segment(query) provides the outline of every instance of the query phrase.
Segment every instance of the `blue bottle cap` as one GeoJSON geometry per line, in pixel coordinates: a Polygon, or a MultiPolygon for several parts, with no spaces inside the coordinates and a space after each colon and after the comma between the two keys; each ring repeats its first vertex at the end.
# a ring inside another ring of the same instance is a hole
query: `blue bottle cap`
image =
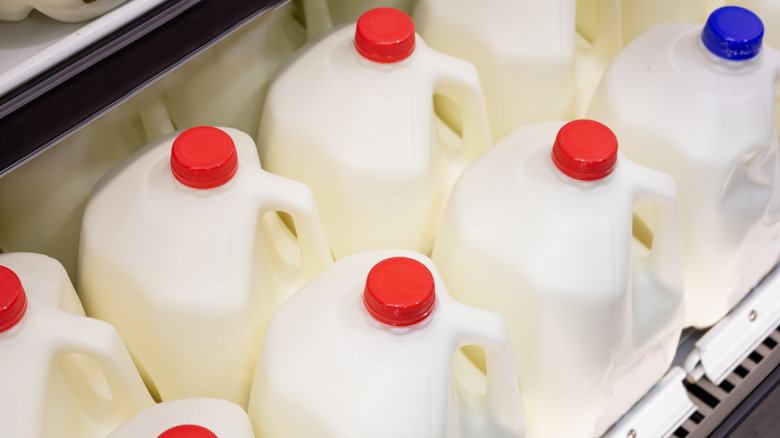
{"type": "Polygon", "coordinates": [[[709,17],[703,29],[701,37],[704,44],[712,53],[722,58],[733,60],[746,60],[755,56],[760,52],[764,31],[764,27],[760,18],[750,10],[735,6],[726,6],[715,10],[709,17]]]}

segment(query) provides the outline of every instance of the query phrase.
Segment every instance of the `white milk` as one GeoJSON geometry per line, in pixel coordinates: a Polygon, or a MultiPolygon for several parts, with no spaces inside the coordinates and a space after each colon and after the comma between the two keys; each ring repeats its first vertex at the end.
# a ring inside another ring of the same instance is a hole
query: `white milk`
{"type": "Polygon", "coordinates": [[[700,22],[705,20],[709,12],[714,8],[711,0],[577,0],[576,28],[578,33],[577,50],[577,87],[578,93],[577,114],[584,114],[587,109],[594,92],[608,64],[615,55],[638,36],[658,24],[673,22],[700,22]]]}
{"type": "Polygon", "coordinates": [[[356,28],[354,24],[339,28],[304,48],[279,68],[269,90],[258,135],[258,146],[264,167],[269,171],[304,182],[311,187],[317,201],[331,248],[337,258],[369,249],[402,248],[426,253],[430,251],[441,214],[452,184],[463,169],[491,145],[483,97],[475,69],[469,63],[432,51],[415,35],[412,22],[404,13],[390,9],[376,9],[363,15],[358,25],[360,53],[356,47],[356,28]],[[462,140],[433,114],[433,94],[443,88],[458,91],[462,105],[463,131],[462,140]]]}
{"type": "Polygon", "coordinates": [[[257,436],[281,438],[304,437],[350,438],[357,437],[446,437],[525,436],[524,412],[517,388],[506,326],[498,315],[462,305],[450,298],[431,260],[412,251],[384,250],[353,255],[339,261],[285,302],[272,319],[257,363],[248,412],[257,436]],[[458,348],[467,345],[483,346],[487,359],[486,391],[477,402],[484,427],[470,435],[465,433],[458,396],[463,392],[454,388],[455,382],[469,382],[472,376],[453,381],[453,361],[459,362],[458,348]],[[485,429],[489,424],[497,429],[485,429]]]}
{"type": "Polygon", "coordinates": [[[575,0],[556,0],[539,2],[535,0],[503,0],[484,2],[469,0],[418,0],[413,15],[417,29],[428,45],[434,49],[473,63],[478,70],[486,101],[493,140],[497,141],[520,126],[537,122],[573,118],[575,108],[575,0]]]}
{"type": "Polygon", "coordinates": [[[617,153],[617,142],[609,129],[591,120],[549,122],[520,128],[500,142],[462,174],[451,195],[432,257],[453,297],[463,303],[499,313],[506,319],[512,341],[521,391],[526,408],[530,437],[598,437],[635,403],[665,373],[675,353],[683,319],[678,207],[674,182],[667,176],[629,161],[617,153]],[[550,158],[555,142],[559,160],[566,174],[550,158]]]}
{"type": "Polygon", "coordinates": [[[216,397],[246,406],[251,376],[266,323],[278,305],[332,262],[311,193],[303,184],[261,171],[254,143],[248,135],[229,128],[200,127],[160,138],[129,158],[99,181],[85,210],[80,245],[80,291],[87,313],[115,324],[151,386],[155,387],[163,401],[188,397],[216,397]],[[291,215],[301,245],[279,219],[277,210],[291,215]]]}
{"type": "Polygon", "coordinates": [[[251,425],[246,412],[239,406],[225,400],[209,398],[193,398],[170,401],[161,403],[142,411],[110,434],[105,438],[254,438],[251,425]]]}
{"type": "Polygon", "coordinates": [[[0,3],[0,20],[11,21],[16,21],[23,20],[34,9],[56,20],[67,22],[79,22],[89,20],[97,17],[113,9],[128,0],[3,0],[0,3]]]}
{"type": "MultiPolygon", "coordinates": [[[[609,125],[620,139],[626,156],[644,165],[666,172],[674,177],[679,188],[682,220],[687,325],[707,327],[726,314],[777,262],[780,251],[780,194],[777,178],[778,167],[774,85],[780,66],[779,53],[765,45],[756,56],[742,60],[726,59],[714,54],[702,43],[702,24],[668,24],[658,26],[638,38],[613,60],[594,98],[588,115],[609,125]]],[[[720,24],[727,32],[730,14],[746,17],[754,33],[761,29],[760,21],[747,10],[718,9],[720,24]]],[[[761,43],[759,39],[747,48],[758,52],[761,43]]]]}
{"type": "Polygon", "coordinates": [[[55,260],[43,255],[27,253],[8,253],[0,255],[0,382],[0,436],[18,438],[58,437],[73,438],[101,438],[136,413],[154,404],[116,330],[107,323],[85,317],[80,302],[62,266],[55,260]]]}

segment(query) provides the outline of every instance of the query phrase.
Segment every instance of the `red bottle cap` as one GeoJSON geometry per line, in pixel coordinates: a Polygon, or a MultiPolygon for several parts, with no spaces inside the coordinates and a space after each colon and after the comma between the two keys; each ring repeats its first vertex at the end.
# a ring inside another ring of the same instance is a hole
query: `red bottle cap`
{"type": "Polygon", "coordinates": [[[19,278],[12,270],[4,266],[0,266],[0,332],[5,331],[15,326],[21,320],[25,313],[27,308],[27,299],[26,294],[19,278]]]}
{"type": "Polygon", "coordinates": [[[424,320],[432,311],[435,301],[434,281],[431,273],[423,264],[413,259],[404,257],[392,257],[384,260],[375,265],[368,274],[364,291],[364,305],[372,316],[379,321],[386,324],[396,326],[408,326],[424,320]]]}
{"type": "Polygon", "coordinates": [[[383,7],[370,10],[362,15],[357,22],[354,44],[358,52],[364,57],[372,61],[383,63],[391,63],[403,60],[413,53],[415,46],[415,32],[413,20],[402,11],[391,8],[383,7]]]}
{"type": "Polygon", "coordinates": [[[600,179],[609,175],[614,169],[616,164],[618,143],[614,133],[606,126],[593,120],[581,119],[569,122],[560,129],[556,137],[552,150],[552,158],[557,168],[567,175],[578,180],[588,181],[600,179]]]}
{"type": "Polygon", "coordinates": [[[176,426],[167,430],[158,436],[158,438],[219,438],[215,434],[208,429],[201,426],[193,425],[179,425],[181,426],[176,426]]]}
{"type": "Polygon", "coordinates": [[[217,187],[226,183],[235,175],[238,165],[237,152],[232,138],[225,132],[215,127],[201,126],[189,129],[181,133],[173,143],[171,155],[171,170],[178,181],[190,187],[198,189],[208,189],[217,187]]]}

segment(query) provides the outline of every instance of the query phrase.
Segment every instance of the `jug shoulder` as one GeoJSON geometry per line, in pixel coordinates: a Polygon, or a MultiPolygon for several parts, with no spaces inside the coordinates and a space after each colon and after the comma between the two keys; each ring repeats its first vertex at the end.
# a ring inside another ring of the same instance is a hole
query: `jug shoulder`
{"type": "Polygon", "coordinates": [[[70,279],[61,263],[55,259],[42,254],[17,252],[0,254],[0,266],[6,266],[15,272],[21,281],[26,293],[31,301],[36,303],[36,306],[51,309],[60,309],[70,313],[83,316],[84,312],[83,308],[70,279]]]}

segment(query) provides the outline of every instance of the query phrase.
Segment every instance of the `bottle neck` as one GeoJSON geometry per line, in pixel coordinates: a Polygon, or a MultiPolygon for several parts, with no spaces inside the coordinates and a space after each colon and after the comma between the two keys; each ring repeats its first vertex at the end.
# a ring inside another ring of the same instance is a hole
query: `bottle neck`
{"type": "Polygon", "coordinates": [[[359,64],[365,67],[382,72],[390,72],[403,69],[411,65],[414,61],[417,54],[417,50],[405,59],[394,62],[384,63],[371,60],[366,58],[362,55],[352,46],[352,51],[359,64]]]}
{"type": "Polygon", "coordinates": [[[696,36],[695,43],[697,52],[702,63],[712,70],[719,73],[737,76],[750,73],[756,69],[760,65],[764,55],[764,50],[760,51],[757,55],[749,59],[741,60],[732,60],[720,57],[711,52],[704,44],[701,39],[700,31],[696,36]]]}
{"type": "Polygon", "coordinates": [[[11,338],[17,336],[22,329],[26,326],[26,322],[30,319],[29,315],[26,313],[18,322],[11,327],[1,332],[0,333],[0,341],[11,338]]]}
{"type": "Polygon", "coordinates": [[[591,180],[583,180],[577,179],[565,174],[561,169],[559,169],[553,161],[551,154],[547,154],[546,160],[546,164],[550,169],[556,180],[569,186],[584,190],[588,190],[607,185],[611,182],[618,170],[620,163],[620,157],[612,172],[602,178],[591,180]]]}

